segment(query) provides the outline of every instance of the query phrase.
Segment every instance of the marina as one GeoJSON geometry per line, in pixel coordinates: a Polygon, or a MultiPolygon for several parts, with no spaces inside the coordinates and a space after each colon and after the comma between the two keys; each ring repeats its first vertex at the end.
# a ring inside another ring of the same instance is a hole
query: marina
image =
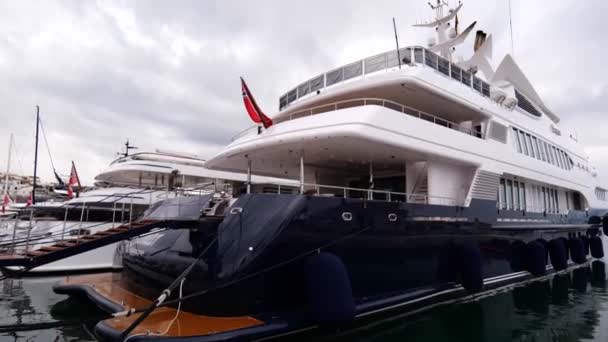
{"type": "MultiPolygon", "coordinates": [[[[110,139],[64,144],[84,137],[84,132],[63,127],[47,133],[49,121],[58,119],[53,103],[35,106],[31,138],[32,176],[23,167],[21,147],[24,135],[6,131],[6,168],[0,179],[2,202],[0,221],[0,306],[0,340],[29,341],[191,341],[395,341],[603,341],[608,337],[607,254],[608,242],[608,164],[601,153],[608,146],[599,129],[579,134],[579,122],[603,121],[580,115],[572,122],[572,109],[553,96],[572,80],[560,79],[561,89],[537,85],[538,71],[516,60],[511,5],[498,13],[509,21],[510,39],[490,21],[475,19],[481,9],[462,2],[438,0],[428,3],[422,21],[417,18],[406,32],[423,32],[428,39],[402,44],[396,18],[391,18],[395,47],[383,50],[364,48],[364,41],[348,40],[341,43],[353,47],[339,63],[321,62],[310,74],[304,67],[288,77],[270,70],[295,67],[279,63],[274,66],[236,64],[244,75],[230,83],[232,97],[208,96],[206,100],[249,121],[250,128],[239,131],[230,123],[230,135],[206,114],[194,120],[189,110],[202,104],[199,100],[182,101],[163,108],[163,115],[144,107],[102,129],[108,122],[92,116],[86,119],[101,135],[113,129],[128,134],[123,150],[102,162],[95,151],[83,156],[79,147],[107,152],[110,139]],[[276,95],[277,110],[268,111],[268,92],[276,95]],[[133,136],[161,147],[135,147],[133,136]],[[595,145],[585,145],[584,135],[595,137],[595,145]],[[149,113],[145,120],[133,121],[140,113],[149,113]],[[269,72],[262,78],[250,69],[269,72]]],[[[110,2],[94,4],[92,12],[114,18],[125,41],[149,52],[158,50],[138,32],[135,13],[110,2]]],[[[198,42],[185,39],[172,42],[171,76],[182,67],[181,56],[198,51],[198,42]]],[[[175,94],[191,94],[177,82],[165,84],[158,104],[175,94]]],[[[602,98],[603,86],[595,86],[586,97],[602,98]]],[[[137,87],[157,86],[144,76],[137,87]]],[[[177,34],[165,25],[161,36],[177,34]]],[[[92,101],[109,97],[100,91],[92,101]]],[[[534,11],[520,10],[516,19],[534,11]]],[[[112,98],[123,98],[114,88],[112,98]]],[[[218,82],[215,91],[227,91],[218,82]]]]}

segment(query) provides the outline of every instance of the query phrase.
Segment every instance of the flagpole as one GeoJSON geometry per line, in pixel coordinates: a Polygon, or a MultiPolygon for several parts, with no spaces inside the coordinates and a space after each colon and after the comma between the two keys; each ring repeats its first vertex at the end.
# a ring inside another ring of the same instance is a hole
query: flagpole
{"type": "Polygon", "coordinates": [[[40,120],[39,111],[39,107],[40,106],[36,105],[36,123],[35,144],[35,151],[34,168],[32,196],[32,204],[36,204],[35,191],[37,183],[36,177],[37,179],[37,169],[38,153],[38,149],[39,127],[39,118],[40,120]]]}

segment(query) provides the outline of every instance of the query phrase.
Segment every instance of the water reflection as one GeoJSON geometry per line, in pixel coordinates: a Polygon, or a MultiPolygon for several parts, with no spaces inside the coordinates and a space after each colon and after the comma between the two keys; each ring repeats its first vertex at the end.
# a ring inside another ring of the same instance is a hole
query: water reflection
{"type": "MultiPolygon", "coordinates": [[[[0,282],[0,326],[4,327],[17,324],[29,324],[47,322],[52,322],[64,319],[85,319],[89,317],[93,317],[99,313],[95,308],[72,302],[64,313],[57,313],[55,308],[56,304],[65,301],[66,297],[52,293],[52,286],[61,278],[25,278],[23,279],[6,279],[0,282]]],[[[94,341],[81,326],[67,326],[54,329],[0,333],[0,341],[94,341]]]]}
{"type": "Polygon", "coordinates": [[[537,281],[475,301],[446,306],[415,316],[411,316],[376,325],[372,328],[362,329],[356,333],[327,339],[334,341],[422,341],[426,342],[439,341],[461,341],[465,342],[486,341],[552,342],[559,341],[608,341],[608,294],[606,290],[606,265],[601,261],[595,261],[591,264],[541,281],[537,281]]]}
{"type": "MultiPolygon", "coordinates": [[[[608,300],[606,266],[602,261],[595,261],[591,264],[572,271],[469,302],[444,306],[421,314],[378,323],[342,336],[322,336],[321,340],[332,341],[368,341],[372,342],[391,341],[449,342],[514,341],[521,342],[608,341],[608,300]]],[[[51,287],[59,278],[28,279],[10,279],[0,282],[0,326],[80,319],[94,319],[101,313],[90,303],[54,294],[51,287]]],[[[94,341],[81,326],[67,326],[60,328],[26,332],[0,333],[0,341],[94,341]]]]}

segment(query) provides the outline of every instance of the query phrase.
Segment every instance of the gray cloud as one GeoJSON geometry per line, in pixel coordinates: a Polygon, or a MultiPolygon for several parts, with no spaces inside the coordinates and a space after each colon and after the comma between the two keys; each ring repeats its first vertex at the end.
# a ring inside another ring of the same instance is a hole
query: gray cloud
{"type": "MultiPolygon", "coordinates": [[[[68,173],[70,159],[78,164],[82,178],[88,181],[109,163],[127,136],[142,149],[160,148],[209,155],[230,141],[230,137],[250,125],[242,106],[238,76],[245,76],[261,105],[270,113],[277,109],[278,97],[291,87],[324,71],[393,48],[392,17],[396,16],[402,45],[423,44],[429,32],[408,25],[431,16],[425,1],[389,1],[356,3],[351,1],[276,1],[264,0],[252,2],[183,0],[170,2],[157,0],[121,1],[78,1],[44,2],[0,0],[0,119],[3,123],[0,138],[8,141],[8,132],[15,132],[25,173],[32,169],[34,106],[40,104],[56,165],[60,172],[68,173]]],[[[588,151],[603,170],[608,171],[608,136],[598,128],[608,127],[603,111],[607,89],[608,69],[601,66],[608,53],[598,42],[602,42],[603,14],[608,4],[598,0],[582,2],[568,1],[552,3],[512,0],[516,59],[551,108],[590,146],[588,151]]],[[[491,3],[479,0],[466,0],[461,19],[463,26],[478,19],[478,27],[494,34],[496,63],[510,48],[507,2],[491,3]]],[[[41,153],[41,175],[48,180],[52,175],[46,153],[41,153]]],[[[0,148],[0,165],[4,164],[7,148],[0,148]]]]}

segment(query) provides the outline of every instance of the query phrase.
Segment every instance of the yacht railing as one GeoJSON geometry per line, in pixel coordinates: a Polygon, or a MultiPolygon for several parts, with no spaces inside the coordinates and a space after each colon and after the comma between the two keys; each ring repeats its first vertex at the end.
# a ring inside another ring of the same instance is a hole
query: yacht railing
{"type": "MultiPolygon", "coordinates": [[[[430,196],[426,194],[418,193],[409,193],[384,190],[358,188],[329,185],[325,185],[309,183],[304,183],[304,194],[313,196],[326,197],[336,197],[356,199],[363,199],[391,202],[398,202],[422,204],[430,204],[456,206],[463,204],[455,198],[436,196],[430,196]]],[[[299,193],[300,191],[297,187],[289,186],[282,186],[276,183],[276,193],[281,194],[285,193],[290,194],[299,193]]]]}
{"type": "Polygon", "coordinates": [[[341,84],[347,81],[358,78],[363,78],[367,75],[383,71],[394,70],[399,67],[398,55],[402,57],[402,64],[407,65],[421,65],[425,67],[430,67],[443,75],[461,83],[477,92],[484,97],[490,97],[490,88],[488,83],[475,76],[472,72],[463,69],[446,59],[441,57],[427,49],[417,46],[403,48],[399,50],[399,54],[394,50],[364,59],[333,70],[313,78],[292,89],[280,97],[279,104],[279,110],[283,110],[295,101],[334,85],[341,84]]]}
{"type": "Polygon", "coordinates": [[[419,118],[435,124],[449,128],[480,138],[482,138],[481,131],[475,130],[447,120],[442,118],[401,104],[393,101],[376,98],[359,98],[357,99],[352,99],[336,102],[329,104],[315,107],[291,114],[287,117],[275,119],[275,123],[285,122],[299,118],[347,108],[370,105],[375,105],[380,106],[419,118]]]}
{"type": "MultiPolygon", "coordinates": [[[[413,116],[423,120],[470,135],[479,138],[483,138],[482,132],[442,118],[401,104],[390,100],[375,98],[356,98],[332,103],[319,106],[296,112],[284,117],[274,119],[274,123],[286,122],[300,118],[359,106],[374,105],[380,106],[413,116]]],[[[244,136],[254,133],[258,126],[253,126],[233,136],[232,142],[244,136]]]]}

